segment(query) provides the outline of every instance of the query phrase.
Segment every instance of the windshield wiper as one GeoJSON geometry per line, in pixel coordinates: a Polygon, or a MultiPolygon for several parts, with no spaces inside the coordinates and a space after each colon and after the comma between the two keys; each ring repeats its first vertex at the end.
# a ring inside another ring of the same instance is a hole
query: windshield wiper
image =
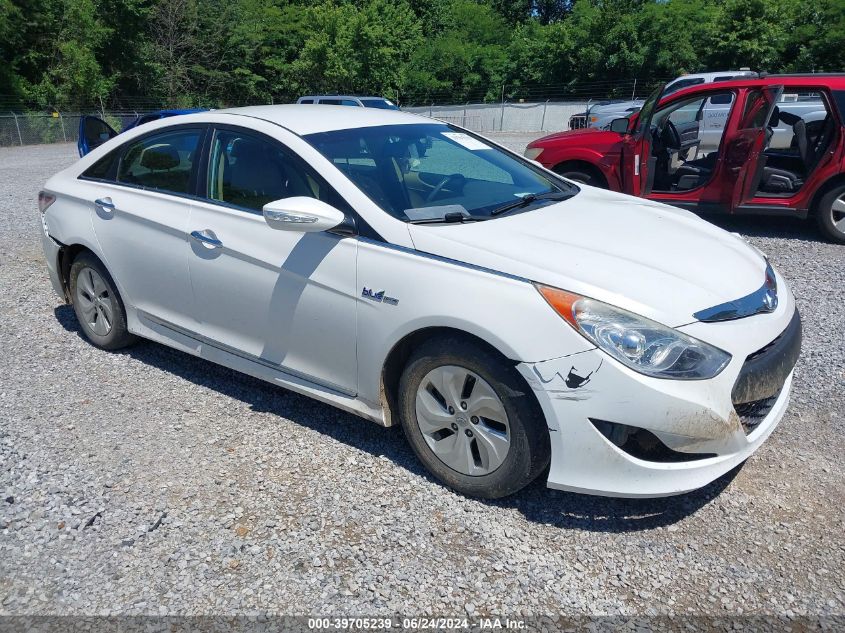
{"type": "Polygon", "coordinates": [[[471,216],[465,213],[455,212],[449,212],[442,217],[428,218],[415,220],[411,220],[409,224],[431,224],[454,223],[475,222],[487,220],[489,218],[471,216]]]}
{"type": "Polygon", "coordinates": [[[568,199],[575,195],[576,192],[569,192],[557,191],[538,194],[528,194],[513,202],[507,203],[491,211],[490,216],[497,216],[513,210],[524,207],[536,201],[551,200],[556,201],[560,201],[568,199]]]}

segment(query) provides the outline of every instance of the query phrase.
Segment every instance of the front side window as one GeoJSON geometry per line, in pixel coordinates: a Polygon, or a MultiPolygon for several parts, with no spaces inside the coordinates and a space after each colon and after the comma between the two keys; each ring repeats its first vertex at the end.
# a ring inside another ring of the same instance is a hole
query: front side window
{"type": "Polygon", "coordinates": [[[117,175],[117,182],[157,190],[181,194],[192,193],[190,187],[191,174],[202,132],[198,129],[165,132],[146,137],[129,145],[121,157],[117,175]]]}
{"type": "Polygon", "coordinates": [[[568,183],[547,176],[541,171],[478,138],[445,124],[421,123],[360,128],[311,134],[304,137],[377,204],[391,215],[404,221],[426,221],[451,217],[470,219],[489,219],[508,207],[515,211],[526,210],[552,202],[555,197],[574,195],[579,190],[568,183]]]}
{"type": "Polygon", "coordinates": [[[280,145],[269,140],[235,131],[219,130],[215,133],[209,157],[207,196],[212,200],[259,212],[268,203],[279,199],[298,196],[312,197],[328,202],[330,194],[328,187],[305,168],[300,161],[292,158],[280,145]]]}

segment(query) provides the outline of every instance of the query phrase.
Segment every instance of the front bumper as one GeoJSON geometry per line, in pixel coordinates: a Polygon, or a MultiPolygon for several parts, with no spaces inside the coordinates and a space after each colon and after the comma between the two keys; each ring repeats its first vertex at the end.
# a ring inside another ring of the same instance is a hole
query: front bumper
{"type": "Polygon", "coordinates": [[[682,330],[732,352],[732,362],[714,379],[698,381],[661,380],[637,374],[597,349],[543,362],[518,364],[518,368],[529,384],[545,413],[550,433],[552,453],[548,487],[599,495],[629,497],[657,497],[684,493],[708,484],[747,459],[773,431],[787,410],[796,356],[794,336],[800,349],[800,322],[791,294],[775,313],[716,324],[693,323],[682,330]],[[609,439],[608,422],[623,428],[636,427],[657,440],[666,459],[655,461],[629,449],[630,445],[609,439]],[[760,353],[768,354],[767,367],[780,368],[776,384],[771,381],[753,393],[764,405],[752,409],[756,417],[740,416],[748,410],[748,391],[734,388],[747,383],[749,372],[760,374],[760,353]],[[787,332],[792,339],[783,342],[787,332]]]}

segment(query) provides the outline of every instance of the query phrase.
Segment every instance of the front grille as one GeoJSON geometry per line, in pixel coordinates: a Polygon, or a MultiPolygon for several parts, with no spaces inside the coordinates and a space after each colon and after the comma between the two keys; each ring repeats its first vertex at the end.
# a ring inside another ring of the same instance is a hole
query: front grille
{"type": "Polygon", "coordinates": [[[769,343],[760,349],[748,355],[745,362],[751,361],[755,359],[763,356],[780,342],[786,332],[784,331],[769,343]]]}
{"type": "Polygon", "coordinates": [[[776,398],[794,367],[800,354],[802,334],[800,316],[796,310],[787,328],[765,346],[748,355],[740,371],[732,390],[732,400],[735,406],[748,405],[776,398]]]}
{"type": "Polygon", "coordinates": [[[770,397],[750,402],[735,405],[735,410],[740,419],[741,423],[746,434],[750,434],[765,418],[771,411],[777,400],[780,393],[770,396],[770,397]]]}
{"type": "Polygon", "coordinates": [[[569,122],[570,129],[583,129],[587,127],[587,117],[584,113],[584,115],[574,115],[570,117],[569,122]]]}

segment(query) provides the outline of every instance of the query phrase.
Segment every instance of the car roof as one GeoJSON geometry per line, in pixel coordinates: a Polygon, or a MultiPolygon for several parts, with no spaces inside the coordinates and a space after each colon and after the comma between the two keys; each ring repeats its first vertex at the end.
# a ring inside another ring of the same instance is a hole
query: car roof
{"type": "Polygon", "coordinates": [[[377,96],[342,95],[332,94],[321,94],[317,95],[303,95],[298,99],[308,99],[331,98],[349,99],[370,100],[387,100],[385,97],[377,96]]]}
{"type": "Polygon", "coordinates": [[[438,123],[430,118],[399,111],[364,108],[352,108],[344,106],[298,104],[254,106],[217,110],[214,114],[224,114],[261,119],[278,125],[300,135],[361,127],[371,127],[389,125],[438,123]]]}
{"type": "Polygon", "coordinates": [[[725,70],[723,71],[714,71],[699,73],[692,73],[680,76],[671,81],[670,83],[674,83],[678,81],[690,79],[704,79],[712,82],[716,77],[731,76],[737,76],[738,78],[747,77],[755,77],[759,76],[756,72],[748,70],[725,70]]]}
{"type": "Polygon", "coordinates": [[[703,91],[721,90],[727,88],[755,88],[781,85],[787,88],[795,87],[818,88],[828,88],[834,90],[845,90],[845,74],[826,74],[817,73],[804,75],[770,75],[759,78],[740,78],[720,82],[700,84],[681,89],[663,98],[671,97],[674,101],[678,96],[693,95],[703,91]]]}

